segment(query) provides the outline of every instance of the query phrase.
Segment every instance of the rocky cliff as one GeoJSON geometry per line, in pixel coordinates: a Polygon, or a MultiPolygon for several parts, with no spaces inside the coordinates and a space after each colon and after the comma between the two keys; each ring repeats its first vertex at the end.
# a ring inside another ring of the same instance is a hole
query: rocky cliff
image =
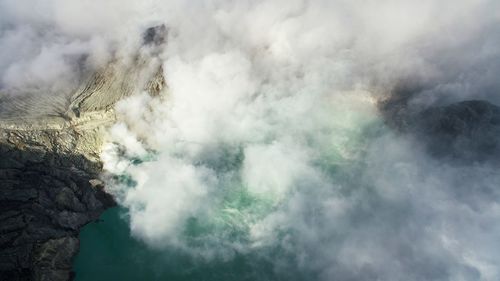
{"type": "MultiPolygon", "coordinates": [[[[115,117],[113,106],[117,101],[138,91],[146,91],[153,95],[159,94],[165,84],[161,68],[148,51],[126,62],[116,61],[90,75],[81,86],[65,98],[58,97],[58,102],[51,102],[51,95],[40,96],[0,93],[0,280],[68,280],[72,279],[71,262],[79,248],[78,234],[81,227],[97,218],[107,208],[113,205],[113,199],[105,193],[103,183],[98,179],[102,166],[99,159],[100,150],[106,136],[106,127],[114,123],[115,117]]],[[[144,38],[145,44],[161,44],[165,39],[156,32],[165,32],[165,27],[158,29],[149,29],[144,38]]]]}
{"type": "Polygon", "coordinates": [[[500,107],[484,100],[469,100],[434,106],[421,107],[409,105],[409,101],[418,91],[414,89],[407,89],[397,92],[389,98],[380,102],[379,107],[380,111],[388,125],[398,131],[414,137],[432,156],[442,160],[449,159],[456,163],[469,164],[488,162],[496,165],[500,165],[500,107]]]}

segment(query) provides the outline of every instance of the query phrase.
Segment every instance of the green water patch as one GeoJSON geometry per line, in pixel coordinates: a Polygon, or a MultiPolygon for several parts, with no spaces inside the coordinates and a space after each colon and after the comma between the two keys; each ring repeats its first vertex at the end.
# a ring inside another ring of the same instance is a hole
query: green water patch
{"type": "MultiPolygon", "coordinates": [[[[321,173],[322,178],[332,185],[316,186],[325,182],[316,182],[314,177],[301,181],[298,189],[291,188],[283,197],[276,197],[271,194],[252,194],[244,184],[239,174],[244,160],[244,146],[219,145],[206,150],[191,164],[215,170],[221,185],[206,198],[209,207],[184,220],[183,230],[175,237],[184,248],[180,249],[172,246],[160,249],[152,248],[130,234],[130,225],[124,208],[113,208],[103,214],[101,221],[87,225],[81,232],[81,250],[75,261],[76,281],[115,280],[204,280],[208,281],[243,280],[275,281],[284,280],[317,280],[313,269],[300,268],[302,251],[296,244],[293,229],[277,228],[275,245],[252,248],[251,227],[277,210],[283,209],[293,192],[302,192],[307,197],[318,199],[339,195],[348,196],[352,192],[364,188],[359,176],[364,167],[363,157],[369,141],[376,137],[384,127],[378,120],[353,118],[356,126],[346,126],[332,134],[331,127],[307,141],[308,147],[313,148],[319,153],[309,165],[321,173]]],[[[130,175],[126,173],[113,177],[113,184],[120,186],[124,193],[130,189],[136,188],[138,182],[130,175]]],[[[304,218],[309,221],[319,218],[324,218],[321,213],[321,205],[310,204],[304,208],[304,218]]],[[[158,154],[152,152],[145,157],[129,159],[131,166],[140,166],[144,163],[157,161],[158,154]]],[[[335,239],[336,236],[327,238],[325,233],[323,239],[335,239]]]]}
{"type": "Polygon", "coordinates": [[[227,251],[231,252],[240,245],[246,247],[252,242],[249,236],[250,230],[250,226],[262,219],[274,210],[276,205],[272,198],[258,196],[250,194],[246,188],[240,184],[236,184],[230,187],[223,188],[219,191],[222,195],[214,197],[220,198],[210,213],[205,214],[190,218],[186,222],[182,236],[183,241],[191,248],[201,248],[208,249],[216,255],[227,251]]]}
{"type": "MultiPolygon", "coordinates": [[[[81,244],[80,251],[74,262],[75,280],[80,281],[117,280],[123,281],[142,280],[205,280],[209,281],[240,280],[311,280],[312,276],[293,267],[294,261],[293,257],[284,258],[282,253],[276,250],[265,252],[237,253],[229,259],[216,258],[209,260],[202,260],[193,253],[189,254],[173,249],[154,250],[131,236],[124,209],[118,208],[112,208],[103,214],[100,221],[87,225],[82,231],[80,235],[81,244]],[[278,269],[275,264],[276,258],[281,260],[285,268],[278,269]]],[[[191,229],[191,235],[195,235],[196,230],[191,229]]]]}

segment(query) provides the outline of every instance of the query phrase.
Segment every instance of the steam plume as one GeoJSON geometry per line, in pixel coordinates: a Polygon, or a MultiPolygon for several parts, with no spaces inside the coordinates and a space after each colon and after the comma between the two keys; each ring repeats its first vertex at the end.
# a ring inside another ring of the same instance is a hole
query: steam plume
{"type": "Polygon", "coordinates": [[[500,276],[498,245],[500,210],[500,179],[496,162],[459,162],[449,158],[435,158],[424,148],[424,140],[409,132],[394,130],[390,125],[399,115],[381,114],[380,101],[403,99],[405,112],[415,112],[468,99],[480,99],[499,104],[500,34],[500,4],[494,0],[434,1],[307,1],[303,0],[245,1],[125,1],[91,2],[43,1],[42,15],[29,13],[25,1],[2,0],[0,5],[2,16],[0,32],[2,50],[12,50],[9,46],[28,45],[0,58],[1,89],[23,89],[31,86],[57,88],[74,83],[79,76],[78,64],[64,58],[68,55],[87,54],[84,65],[91,69],[114,58],[125,59],[141,48],[140,37],[126,38],[152,25],[165,24],[168,28],[167,42],[156,58],[161,61],[168,88],[157,98],[140,92],[116,105],[120,120],[110,131],[110,141],[103,153],[104,168],[115,177],[109,179],[109,189],[129,211],[132,235],[161,250],[177,249],[205,260],[231,259],[238,254],[254,256],[272,263],[279,275],[296,269],[325,280],[497,280],[500,276]],[[83,10],[96,14],[91,21],[79,14],[83,10]],[[26,23],[19,23],[21,17],[29,19],[26,23]],[[55,72],[38,71],[50,67],[55,72]],[[31,79],[21,78],[28,72],[31,79]]]}

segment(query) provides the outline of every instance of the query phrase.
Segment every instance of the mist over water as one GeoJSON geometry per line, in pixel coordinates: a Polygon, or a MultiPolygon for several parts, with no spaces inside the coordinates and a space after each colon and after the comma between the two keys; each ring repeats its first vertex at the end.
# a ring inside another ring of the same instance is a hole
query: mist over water
{"type": "MultiPolygon", "coordinates": [[[[474,91],[495,84],[494,80],[479,81],[466,78],[449,86],[455,75],[446,71],[449,64],[464,67],[455,57],[436,63],[431,60],[443,54],[441,48],[467,54],[463,44],[496,40],[471,33],[490,25],[473,19],[465,23],[462,17],[475,9],[485,16],[487,4],[467,3],[441,18],[431,17],[440,7],[431,3],[389,2],[376,6],[326,2],[273,2],[203,5],[185,13],[195,13],[196,21],[170,21],[171,35],[162,58],[168,87],[163,98],[153,98],[141,93],[116,105],[122,121],[109,131],[113,142],[106,148],[103,158],[106,170],[121,177],[112,179],[110,189],[128,211],[131,234],[154,249],[185,254],[201,268],[212,268],[243,258],[251,267],[239,271],[234,267],[235,276],[227,279],[272,280],[298,279],[304,280],[493,280],[498,277],[497,225],[500,178],[494,165],[480,163],[467,165],[436,159],[427,153],[422,142],[411,135],[402,135],[388,128],[378,109],[378,102],[393,93],[392,88],[409,78],[428,87],[413,99],[416,108],[475,96],[474,91]],[[441,30],[457,35],[470,33],[467,43],[443,40],[441,30]]],[[[492,53],[477,56],[477,64],[492,53]]]]}
{"type": "Polygon", "coordinates": [[[500,175],[497,162],[467,161],[436,157],[425,148],[426,136],[394,128],[393,123],[406,123],[380,111],[383,100],[405,100],[403,112],[414,112],[463,100],[479,99],[500,104],[500,28],[500,2],[491,0],[437,1],[307,1],[303,0],[245,1],[109,1],[105,2],[43,0],[42,14],[30,12],[30,1],[0,0],[0,46],[29,46],[0,57],[0,89],[14,95],[34,94],[18,89],[37,89],[41,99],[75,87],[83,77],[113,60],[131,61],[137,53],[150,57],[153,65],[162,65],[167,87],[156,97],[140,91],[116,104],[118,121],[112,126],[102,155],[108,191],[115,196],[121,208],[106,212],[103,223],[90,225],[82,232],[82,251],[76,262],[77,280],[96,280],[104,276],[126,280],[165,280],[498,280],[500,276],[500,175]],[[153,47],[142,44],[141,34],[145,28],[164,24],[168,30],[165,45],[153,47]]]}

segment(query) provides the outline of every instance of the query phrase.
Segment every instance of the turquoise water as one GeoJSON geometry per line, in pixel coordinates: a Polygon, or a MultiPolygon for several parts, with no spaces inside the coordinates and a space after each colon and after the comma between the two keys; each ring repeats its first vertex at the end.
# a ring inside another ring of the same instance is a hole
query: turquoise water
{"type": "MultiPolygon", "coordinates": [[[[238,280],[308,280],[312,275],[285,265],[281,270],[277,270],[273,261],[268,258],[274,255],[267,253],[262,256],[258,253],[236,254],[230,259],[215,259],[208,261],[192,255],[188,255],[172,249],[154,250],[131,236],[124,209],[118,208],[112,208],[103,214],[100,221],[87,225],[80,234],[81,244],[80,251],[74,263],[74,269],[76,273],[75,281],[124,280],[205,280],[209,281],[238,280]]],[[[290,257],[290,265],[293,264],[293,257],[290,257]]]]}
{"type": "MultiPolygon", "coordinates": [[[[243,183],[239,175],[243,159],[242,150],[223,147],[210,155],[201,163],[217,172],[221,184],[209,199],[212,207],[210,213],[201,213],[183,220],[182,231],[177,237],[187,249],[176,248],[170,243],[164,243],[168,246],[154,248],[131,235],[127,209],[123,207],[112,208],[103,214],[100,221],[87,225],[80,234],[81,246],[74,263],[77,281],[122,280],[185,280],[227,281],[242,280],[271,281],[318,280],[320,275],[321,257],[318,262],[309,262],[308,257],[315,254],[315,247],[305,243],[296,243],[302,238],[293,227],[279,228],[272,233],[276,236],[274,244],[254,247],[250,238],[250,227],[276,211],[283,210],[292,195],[298,192],[309,202],[298,221],[305,222],[319,234],[310,243],[317,243],[316,238],[328,241],[338,236],[322,234],[323,225],[328,225],[329,221],[316,203],[329,196],[348,196],[359,179],[359,171],[363,169],[362,153],[367,142],[379,133],[380,125],[377,121],[368,120],[356,121],[364,126],[345,129],[345,133],[326,136],[324,141],[318,140],[310,145],[321,152],[317,158],[310,165],[323,176],[322,181],[348,188],[338,188],[335,193],[326,186],[318,186],[316,181],[306,178],[299,182],[303,189],[292,193],[288,193],[278,200],[272,195],[252,194],[243,183]],[[207,253],[214,252],[213,256],[207,257],[207,253]]],[[[115,176],[115,184],[123,186],[123,190],[134,189],[138,183],[127,173],[115,176]]],[[[138,167],[157,158],[148,156],[149,158],[130,160],[132,167],[138,167]]]]}

